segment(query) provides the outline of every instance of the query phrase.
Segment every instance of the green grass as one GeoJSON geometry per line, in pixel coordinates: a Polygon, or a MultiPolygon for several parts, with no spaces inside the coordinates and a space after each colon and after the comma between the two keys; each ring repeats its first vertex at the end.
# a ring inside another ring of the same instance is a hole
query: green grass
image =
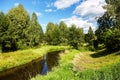
{"type": "Polygon", "coordinates": [[[59,66],[58,66],[54,68],[53,69],[53,70],[46,75],[44,76],[38,75],[34,78],[30,79],[33,80],[75,80],[74,73],[72,70],[72,65],[73,67],[72,63],[71,63],[75,55],[79,53],[79,51],[77,50],[69,50],[71,51],[66,51],[65,53],[60,55],[60,59],[61,58],[59,62],[59,66]]]}
{"type": "Polygon", "coordinates": [[[76,55],[75,59],[74,60],[74,65],[76,68],[76,70],[80,70],[91,69],[101,69],[99,68],[103,67],[116,64],[116,63],[120,62],[120,55],[118,55],[120,52],[120,51],[109,54],[103,50],[96,52],[87,51],[85,52],[81,52],[81,54],[76,55]],[[106,53],[107,55],[105,55],[106,53]]]}
{"type": "Polygon", "coordinates": [[[78,72],[76,75],[77,78],[78,76],[78,80],[120,80],[120,62],[118,63],[117,63],[113,65],[104,67],[98,70],[89,69],[81,72],[78,72]]]}
{"type": "Polygon", "coordinates": [[[84,52],[81,52],[77,50],[70,50],[66,52],[60,56],[62,58],[59,61],[59,66],[58,66],[54,68],[53,69],[53,70],[46,75],[45,76],[39,75],[35,76],[37,77],[30,79],[33,80],[120,80],[120,57],[119,52],[118,52],[104,56],[102,56],[94,58],[91,56],[89,55],[93,54],[97,54],[96,52],[92,52],[88,51],[84,52]],[[76,67],[74,63],[78,63],[77,64],[77,67],[86,68],[84,69],[77,69],[77,71],[73,69],[76,67]],[[73,60],[76,59],[77,56],[77,58],[76,62],[73,60]]]}
{"type": "Polygon", "coordinates": [[[5,54],[0,54],[0,72],[5,70],[11,68],[25,64],[30,62],[35,59],[42,57],[44,55],[49,52],[63,50],[69,47],[67,46],[45,46],[40,48],[34,49],[20,50],[19,51],[4,53],[5,54]]]}

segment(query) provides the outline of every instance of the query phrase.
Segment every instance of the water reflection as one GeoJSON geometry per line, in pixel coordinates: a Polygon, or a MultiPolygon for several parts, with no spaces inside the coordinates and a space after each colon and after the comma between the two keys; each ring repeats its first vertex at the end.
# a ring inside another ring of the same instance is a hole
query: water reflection
{"type": "Polygon", "coordinates": [[[41,74],[43,75],[47,74],[48,70],[49,71],[46,59],[47,59],[47,55],[45,55],[43,60],[44,62],[44,66],[41,74]]]}

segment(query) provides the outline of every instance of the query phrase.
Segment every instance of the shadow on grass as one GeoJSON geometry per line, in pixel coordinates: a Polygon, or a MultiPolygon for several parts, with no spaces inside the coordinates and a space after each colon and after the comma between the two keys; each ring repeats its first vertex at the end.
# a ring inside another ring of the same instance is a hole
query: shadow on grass
{"type": "Polygon", "coordinates": [[[109,54],[111,53],[106,50],[102,50],[100,51],[99,51],[95,53],[90,55],[91,57],[96,58],[97,58],[108,55],[109,54]]]}
{"type": "Polygon", "coordinates": [[[117,53],[116,51],[116,55],[120,55],[120,49],[117,53]]]}

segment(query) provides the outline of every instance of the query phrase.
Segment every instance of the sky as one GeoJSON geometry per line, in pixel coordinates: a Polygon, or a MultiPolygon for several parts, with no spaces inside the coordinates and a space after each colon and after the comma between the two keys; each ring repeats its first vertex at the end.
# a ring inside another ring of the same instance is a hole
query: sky
{"type": "Polygon", "coordinates": [[[64,21],[68,26],[72,26],[70,25],[74,24],[78,27],[83,28],[85,33],[87,32],[90,26],[91,26],[93,30],[96,30],[97,28],[97,23],[96,21],[97,17],[102,16],[106,10],[104,9],[103,8],[104,5],[106,5],[105,0],[0,0],[0,11],[2,11],[7,14],[7,13],[10,9],[19,5],[20,4],[22,4],[27,11],[28,11],[30,15],[34,12],[37,14],[39,23],[40,23],[44,31],[45,31],[46,27],[46,24],[47,26],[48,22],[52,22],[56,24],[57,22],[57,25],[60,21],[64,21]]]}

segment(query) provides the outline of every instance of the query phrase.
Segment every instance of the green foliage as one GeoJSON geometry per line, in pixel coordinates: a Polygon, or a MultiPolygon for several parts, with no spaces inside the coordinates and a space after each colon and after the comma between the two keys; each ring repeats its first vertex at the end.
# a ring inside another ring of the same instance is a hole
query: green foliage
{"type": "Polygon", "coordinates": [[[89,45],[93,45],[93,41],[95,40],[95,34],[93,32],[92,28],[90,26],[88,32],[85,36],[85,41],[89,43],[89,45]]]}
{"type": "Polygon", "coordinates": [[[115,28],[112,32],[110,31],[109,31],[105,34],[107,35],[106,38],[106,42],[105,43],[107,50],[112,51],[116,51],[120,50],[120,30],[116,29],[115,28]],[[113,47],[113,45],[114,45],[114,46],[113,47]]]}
{"type": "Polygon", "coordinates": [[[68,43],[68,39],[69,31],[67,26],[62,20],[59,25],[60,33],[60,44],[65,45],[69,44],[68,43]]]}
{"type": "Polygon", "coordinates": [[[13,8],[10,10],[9,11],[7,15],[7,16],[10,20],[11,24],[11,26],[9,30],[10,35],[9,33],[11,39],[10,44],[11,42],[12,46],[14,46],[14,48],[18,49],[22,49],[27,47],[26,40],[27,42],[27,39],[25,33],[27,29],[28,26],[29,28],[30,17],[28,13],[21,4],[20,5],[14,8],[13,8]]]}
{"type": "Polygon", "coordinates": [[[1,51],[3,51],[3,52],[8,50],[8,52],[11,46],[10,39],[9,33],[10,35],[9,31],[8,33],[10,26],[11,28],[11,24],[9,18],[2,12],[0,12],[0,43],[1,51]]]}
{"type": "Polygon", "coordinates": [[[2,12],[0,12],[0,38],[1,36],[0,41],[0,47],[1,47],[3,52],[8,51],[14,51],[20,49],[25,49],[31,47],[35,47],[41,45],[41,44],[43,41],[44,34],[42,28],[40,24],[38,23],[36,14],[34,13],[33,12],[32,17],[30,21],[30,17],[28,13],[21,4],[16,7],[12,8],[7,14],[8,15],[4,15],[4,13],[2,12]]]}
{"type": "Polygon", "coordinates": [[[26,35],[28,40],[27,41],[27,42],[30,47],[34,47],[41,44],[43,40],[43,34],[44,36],[43,31],[41,26],[38,22],[37,20],[37,16],[34,12],[32,15],[32,17],[30,22],[30,26],[27,28],[26,35]]]}
{"type": "Polygon", "coordinates": [[[111,0],[106,0],[106,1],[108,5],[106,7],[107,11],[111,16],[114,20],[115,22],[115,26],[114,27],[118,29],[120,29],[120,23],[119,25],[120,19],[120,10],[119,12],[120,5],[120,1],[118,0],[113,0],[115,1],[111,0]]]}
{"type": "Polygon", "coordinates": [[[73,24],[69,29],[69,36],[68,41],[69,45],[75,48],[76,49],[80,48],[78,47],[81,46],[84,41],[84,36],[83,29],[81,28],[76,28],[75,24],[74,26],[73,24]]]}
{"type": "Polygon", "coordinates": [[[51,45],[59,45],[60,43],[60,32],[59,28],[57,24],[55,25],[54,23],[50,22],[49,22],[47,26],[46,33],[45,34],[45,38],[48,44],[51,45]]]}
{"type": "Polygon", "coordinates": [[[118,0],[113,0],[115,1],[111,0],[106,0],[107,6],[106,4],[105,9],[107,9],[107,10],[104,14],[104,15],[99,18],[97,22],[98,22],[98,29],[96,31],[97,41],[95,42],[98,42],[100,44],[105,44],[106,47],[108,51],[115,51],[120,50],[120,32],[119,34],[120,30],[120,23],[119,25],[120,21],[120,10],[119,12],[120,5],[120,1],[118,0]],[[114,45],[116,46],[113,46],[114,45]]]}

